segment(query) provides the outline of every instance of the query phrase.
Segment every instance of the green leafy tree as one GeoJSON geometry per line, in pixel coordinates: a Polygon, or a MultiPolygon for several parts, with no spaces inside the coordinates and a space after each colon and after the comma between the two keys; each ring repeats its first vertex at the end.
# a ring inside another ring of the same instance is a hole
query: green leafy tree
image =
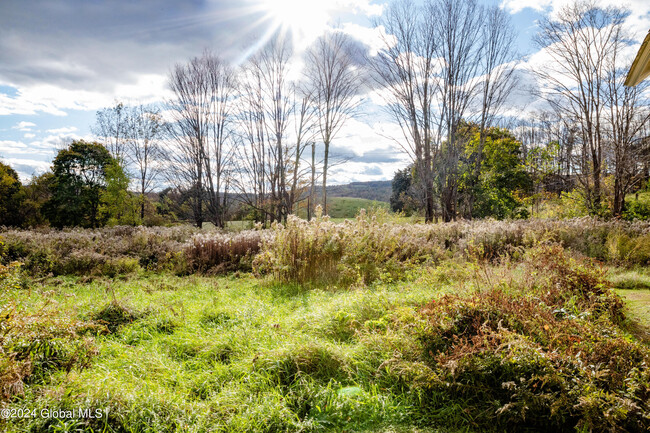
{"type": "Polygon", "coordinates": [[[392,181],[392,193],[390,199],[391,209],[395,212],[403,212],[408,216],[424,208],[423,200],[417,198],[416,190],[417,186],[413,179],[415,170],[413,164],[396,172],[392,181]]]}
{"type": "Polygon", "coordinates": [[[136,198],[128,190],[130,180],[120,164],[114,159],[105,169],[106,187],[100,192],[100,203],[99,212],[101,221],[105,221],[110,225],[136,225],[141,223],[141,218],[138,217],[137,210],[138,203],[136,198]]]}
{"type": "Polygon", "coordinates": [[[95,142],[90,143],[80,140],[72,142],[68,148],[60,151],[54,159],[52,169],[53,173],[52,196],[44,206],[44,212],[52,225],[56,227],[72,226],[97,227],[104,223],[104,219],[100,212],[101,198],[108,185],[109,170],[117,163],[104,146],[95,142]]]}
{"type": "Polygon", "coordinates": [[[44,206],[52,197],[52,187],[54,179],[54,174],[49,171],[38,176],[33,176],[29,183],[23,187],[25,194],[25,200],[21,208],[21,215],[23,219],[23,225],[29,227],[44,226],[49,222],[43,212],[44,206]]]}
{"type": "Polygon", "coordinates": [[[407,194],[411,187],[412,178],[409,166],[403,169],[396,172],[392,181],[392,194],[390,198],[391,209],[396,212],[404,210],[404,203],[403,198],[405,194],[407,194]]]}
{"type": "Polygon", "coordinates": [[[473,188],[475,200],[472,213],[472,217],[493,217],[498,219],[527,217],[528,214],[524,205],[523,197],[529,194],[532,184],[530,175],[526,170],[521,154],[521,144],[507,129],[495,128],[489,128],[485,133],[484,144],[480,146],[481,138],[477,127],[473,125],[466,125],[467,129],[462,132],[470,137],[465,147],[463,161],[461,165],[462,174],[461,179],[461,195],[470,196],[469,188],[473,188]],[[482,162],[477,178],[474,164],[478,159],[482,162]],[[480,158],[475,154],[480,151],[480,158]]]}
{"type": "Polygon", "coordinates": [[[20,211],[24,198],[24,192],[22,189],[22,185],[15,170],[8,165],[0,162],[0,226],[16,226],[21,225],[22,219],[20,215],[20,211]]]}

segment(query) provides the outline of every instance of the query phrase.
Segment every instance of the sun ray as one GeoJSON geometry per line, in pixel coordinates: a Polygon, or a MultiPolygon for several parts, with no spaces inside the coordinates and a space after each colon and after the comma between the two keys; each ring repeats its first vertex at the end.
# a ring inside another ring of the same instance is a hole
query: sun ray
{"type": "Polygon", "coordinates": [[[320,0],[260,0],[260,6],[264,12],[272,21],[274,26],[291,35],[296,48],[300,49],[311,43],[326,27],[330,16],[330,12],[331,3],[320,0]]]}

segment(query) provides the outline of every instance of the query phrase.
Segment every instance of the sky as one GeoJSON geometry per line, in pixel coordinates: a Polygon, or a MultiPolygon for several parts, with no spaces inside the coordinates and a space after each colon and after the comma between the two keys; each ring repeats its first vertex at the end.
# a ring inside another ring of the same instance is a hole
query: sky
{"type": "MultiPolygon", "coordinates": [[[[136,104],[161,102],[170,97],[166,79],[172,67],[202,53],[207,47],[235,66],[242,63],[274,32],[280,31],[291,35],[298,51],[305,48],[329,28],[337,26],[364,45],[371,54],[378,46],[378,32],[372,22],[380,17],[388,3],[380,0],[107,0],[0,0],[0,160],[11,165],[25,181],[48,170],[57,151],[70,139],[93,139],[91,127],[95,122],[97,110],[114,105],[116,101],[136,104]]],[[[395,126],[375,95],[367,94],[358,117],[347,122],[332,144],[332,152],[350,159],[346,163],[333,168],[329,177],[331,183],[392,179],[394,172],[406,166],[410,160],[384,131],[395,131],[395,126]]],[[[518,67],[522,81],[534,85],[526,68],[543,67],[544,57],[531,41],[537,30],[537,20],[546,15],[552,16],[567,0],[502,0],[495,2],[483,0],[482,4],[497,4],[510,13],[517,35],[517,47],[521,60],[518,67]]],[[[650,0],[619,1],[601,0],[604,5],[627,6],[632,10],[625,24],[639,44],[650,28],[650,0]]],[[[508,103],[511,113],[522,113],[535,108],[530,89],[524,86],[508,103]]]]}

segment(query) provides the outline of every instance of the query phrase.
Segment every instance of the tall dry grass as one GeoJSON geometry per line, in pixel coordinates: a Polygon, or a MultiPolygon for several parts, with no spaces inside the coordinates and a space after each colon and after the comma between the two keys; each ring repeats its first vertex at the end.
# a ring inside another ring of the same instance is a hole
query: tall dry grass
{"type": "Polygon", "coordinates": [[[585,256],[624,266],[650,263],[650,222],[604,221],[588,217],[565,220],[463,221],[440,224],[402,224],[384,215],[362,211],[356,219],[336,224],[324,216],[308,222],[291,216],[286,225],[276,224],[269,230],[253,230],[232,234],[216,231],[202,232],[189,226],[171,227],[114,227],[95,230],[85,229],[59,230],[3,230],[0,234],[4,239],[1,262],[21,261],[25,272],[34,275],[114,275],[146,270],[168,270],[181,274],[196,272],[216,272],[253,269],[260,274],[269,274],[281,281],[342,284],[368,284],[378,280],[389,281],[407,276],[414,266],[427,261],[436,262],[446,256],[469,257],[479,260],[492,260],[505,256],[519,258],[524,250],[544,241],[555,242],[585,256]]]}
{"type": "Polygon", "coordinates": [[[289,218],[286,225],[276,224],[263,242],[261,250],[254,262],[254,269],[261,274],[270,274],[278,280],[302,283],[367,284],[379,280],[392,280],[404,277],[413,266],[426,261],[438,262],[443,257],[454,256],[479,260],[494,260],[500,257],[520,258],[525,250],[542,242],[553,242],[585,256],[622,265],[645,264],[650,262],[650,223],[644,222],[603,221],[592,218],[580,218],[568,220],[462,221],[440,224],[399,224],[391,221],[383,222],[375,216],[363,212],[354,220],[336,224],[325,218],[317,218],[309,222],[293,217],[289,218]]]}

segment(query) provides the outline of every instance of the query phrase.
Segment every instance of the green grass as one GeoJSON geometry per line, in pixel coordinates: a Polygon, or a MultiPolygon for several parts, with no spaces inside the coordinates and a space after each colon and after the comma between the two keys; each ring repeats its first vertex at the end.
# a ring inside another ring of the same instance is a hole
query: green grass
{"type": "Polygon", "coordinates": [[[618,294],[626,300],[628,318],[632,320],[636,336],[641,339],[647,342],[650,342],[650,290],[617,290],[618,294]]]}
{"type": "Polygon", "coordinates": [[[628,318],[632,321],[635,331],[636,336],[647,342],[650,342],[650,276],[645,268],[637,270],[626,270],[619,272],[613,272],[610,279],[614,285],[618,294],[626,301],[628,318]]]}
{"type": "MultiPolygon", "coordinates": [[[[631,358],[622,350],[637,344],[605,316],[590,316],[598,309],[581,311],[579,295],[569,298],[561,309],[544,307],[542,299],[558,286],[537,272],[557,273],[568,284],[588,284],[596,271],[568,261],[564,263],[575,275],[556,269],[560,255],[530,257],[530,262],[505,261],[496,263],[452,258],[415,269],[404,281],[343,289],[326,287],[308,289],[296,284],[281,284],[243,272],[215,277],[142,272],[116,278],[59,276],[28,280],[26,288],[9,291],[5,300],[14,304],[19,314],[43,315],[50,312],[60,318],[101,321],[112,332],[78,335],[93,344],[97,353],[88,367],[46,369],[40,380],[26,383],[24,395],[0,401],[12,409],[102,409],[102,419],[46,419],[39,416],[18,420],[0,420],[0,431],[12,432],[282,432],[447,432],[488,430],[496,427],[471,418],[490,411],[470,412],[478,389],[491,399],[489,383],[498,370],[496,394],[514,383],[508,375],[514,374],[525,398],[524,375],[531,389],[544,388],[539,401],[562,390],[552,388],[566,369],[552,370],[540,346],[531,350],[531,342],[545,327],[522,321],[549,317],[573,345],[574,330],[603,325],[605,338],[622,333],[614,360],[631,358]],[[475,317],[477,348],[496,336],[507,341],[479,354],[464,344],[473,322],[475,317]],[[463,356],[432,369],[435,347],[447,345],[463,356]],[[539,306],[539,316],[515,311],[527,305],[539,306]],[[514,330],[526,326],[536,332],[522,337],[514,330]],[[470,379],[455,376],[456,365],[470,379]],[[536,288],[536,284],[549,284],[549,291],[536,288]],[[461,339],[446,339],[453,330],[461,339]],[[474,385],[467,387],[462,380],[471,380],[474,385]]],[[[613,271],[610,278],[620,294],[628,298],[632,320],[648,318],[647,274],[641,271],[613,271]]],[[[597,411],[622,417],[615,395],[585,387],[580,390],[597,411]]],[[[506,406],[516,421],[536,412],[523,405],[519,416],[515,403],[506,406]]],[[[583,358],[594,344],[604,344],[593,333],[585,341],[583,358]]],[[[588,298],[606,310],[606,296],[588,298]]],[[[604,364],[601,381],[614,369],[604,364]]],[[[527,400],[512,400],[519,405],[527,400]]]]}
{"type": "MultiPolygon", "coordinates": [[[[643,203],[648,204],[650,204],[650,191],[642,191],[638,193],[638,200],[643,203]]],[[[630,203],[631,202],[636,200],[637,198],[637,194],[632,193],[634,194],[628,194],[626,197],[626,202],[630,203]]]]}
{"type": "MultiPolygon", "coordinates": [[[[328,215],[335,220],[340,219],[352,219],[356,217],[360,209],[370,210],[372,208],[381,208],[389,210],[390,206],[389,203],[380,201],[370,200],[361,198],[343,197],[328,197],[328,215]]],[[[298,209],[298,216],[302,218],[306,218],[306,210],[302,207],[298,209]]]]}
{"type": "MultiPolygon", "coordinates": [[[[248,275],[212,278],[194,276],[182,278],[169,275],[143,274],[125,281],[98,279],[86,284],[74,277],[51,278],[15,295],[24,309],[36,312],[53,303],[61,315],[84,319],[114,317],[102,314],[105,307],[112,303],[134,314],[107,335],[95,337],[98,353],[90,368],[68,372],[56,371],[48,383],[30,386],[24,399],[16,401],[16,407],[45,408],[91,407],[109,410],[108,424],[114,429],[125,428],[129,431],[253,431],[341,429],[395,431],[438,431],[433,429],[413,430],[409,423],[411,408],[407,399],[378,388],[371,379],[376,368],[376,348],[370,348],[356,337],[357,330],[378,325],[385,332],[387,321],[397,305],[411,311],[441,291],[421,285],[379,286],[354,292],[330,290],[305,291],[298,287],[271,284],[248,275]],[[353,386],[356,392],[346,393],[353,386]]],[[[67,431],[90,426],[79,420],[60,420],[49,426],[40,417],[6,423],[5,431],[67,431]]],[[[102,432],[103,427],[91,423],[90,427],[102,432]]]]}
{"type": "MultiPolygon", "coordinates": [[[[365,199],[361,198],[341,197],[329,197],[328,200],[329,215],[331,219],[336,222],[341,222],[347,219],[354,219],[362,208],[368,210],[375,208],[380,208],[390,210],[390,205],[386,202],[365,199]]],[[[230,231],[239,231],[253,228],[254,224],[252,221],[229,221],[225,228],[230,231]]],[[[302,218],[306,218],[306,210],[299,206],[297,211],[297,215],[302,218]]],[[[204,230],[211,230],[215,227],[210,223],[204,223],[204,230]]],[[[411,219],[405,219],[407,223],[415,222],[411,219]]]]}
{"type": "Polygon", "coordinates": [[[616,289],[646,290],[650,290],[650,276],[644,268],[639,270],[624,270],[611,272],[610,280],[616,289]]]}
{"type": "Polygon", "coordinates": [[[333,218],[354,218],[361,208],[368,210],[372,208],[380,208],[389,209],[390,205],[388,203],[384,202],[370,200],[357,198],[339,197],[328,198],[328,215],[333,218]]]}

